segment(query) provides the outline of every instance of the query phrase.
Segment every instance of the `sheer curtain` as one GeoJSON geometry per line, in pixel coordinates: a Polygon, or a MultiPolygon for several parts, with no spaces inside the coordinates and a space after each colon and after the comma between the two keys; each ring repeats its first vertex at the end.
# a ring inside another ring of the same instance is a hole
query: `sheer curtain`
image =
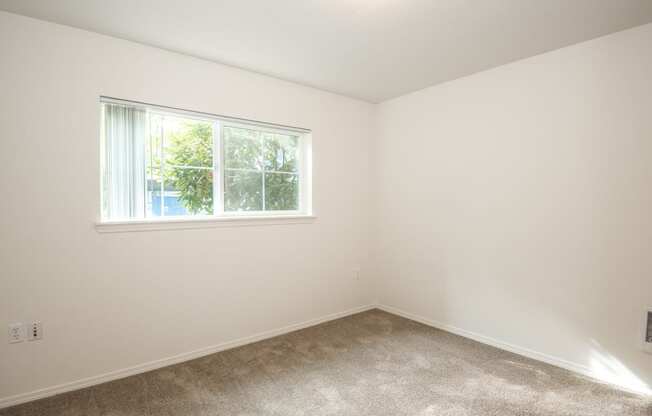
{"type": "Polygon", "coordinates": [[[146,110],[117,104],[104,103],[104,170],[103,175],[104,197],[103,205],[104,215],[106,219],[144,218],[145,214],[145,154],[146,110]]]}

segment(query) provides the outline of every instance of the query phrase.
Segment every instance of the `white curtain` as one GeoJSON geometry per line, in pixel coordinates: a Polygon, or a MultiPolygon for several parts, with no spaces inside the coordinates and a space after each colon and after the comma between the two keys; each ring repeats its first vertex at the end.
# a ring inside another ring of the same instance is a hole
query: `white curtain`
{"type": "Polygon", "coordinates": [[[146,111],[141,109],[118,104],[104,103],[104,171],[103,175],[104,183],[104,212],[107,219],[143,218],[145,214],[145,153],[146,111]]]}

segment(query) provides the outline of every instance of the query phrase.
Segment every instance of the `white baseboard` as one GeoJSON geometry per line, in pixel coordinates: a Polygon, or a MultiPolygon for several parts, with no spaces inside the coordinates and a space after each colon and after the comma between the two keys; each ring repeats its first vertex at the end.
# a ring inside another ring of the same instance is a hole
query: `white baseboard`
{"type": "MultiPolygon", "coordinates": [[[[215,353],[277,336],[376,308],[420,323],[458,335],[504,350],[553,365],[591,378],[602,383],[613,384],[601,379],[588,367],[526,348],[515,345],[413,314],[391,306],[380,304],[371,304],[328,315],[322,317],[245,337],[216,345],[118,370],[107,373],[49,387],[0,399],[0,409],[71,391],[80,389],[134,375],[157,369],[215,353]]],[[[632,389],[626,386],[614,385],[614,387],[637,394],[652,395],[652,391],[632,389]]]]}
{"type": "Polygon", "coordinates": [[[583,375],[603,384],[608,384],[618,389],[636,394],[652,395],[652,390],[643,388],[639,389],[612,383],[607,380],[602,379],[592,371],[589,367],[526,348],[518,346],[476,333],[410,313],[405,311],[388,305],[378,304],[377,308],[386,312],[396,315],[439,329],[495,347],[504,350],[533,359],[583,375]]]}
{"type": "Polygon", "coordinates": [[[0,399],[0,409],[63,393],[88,387],[138,374],[194,359],[211,354],[270,338],[344,317],[376,308],[376,305],[366,305],[295,324],[263,332],[246,337],[165,358],[106,373],[29,392],[11,396],[0,399]]]}

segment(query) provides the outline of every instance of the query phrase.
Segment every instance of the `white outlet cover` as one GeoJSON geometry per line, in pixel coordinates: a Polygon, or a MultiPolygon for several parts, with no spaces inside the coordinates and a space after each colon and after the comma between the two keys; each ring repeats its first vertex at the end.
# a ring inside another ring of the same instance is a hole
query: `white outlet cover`
{"type": "Polygon", "coordinates": [[[23,342],[24,340],[23,331],[23,327],[22,323],[14,323],[9,325],[8,329],[8,333],[9,343],[16,343],[23,342]]]}

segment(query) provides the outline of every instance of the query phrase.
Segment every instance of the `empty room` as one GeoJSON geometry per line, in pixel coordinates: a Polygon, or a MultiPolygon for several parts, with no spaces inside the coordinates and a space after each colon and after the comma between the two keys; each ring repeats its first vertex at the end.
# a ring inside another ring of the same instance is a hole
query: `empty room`
{"type": "Polygon", "coordinates": [[[0,0],[0,328],[0,416],[592,416],[652,416],[652,0],[0,0]]]}

